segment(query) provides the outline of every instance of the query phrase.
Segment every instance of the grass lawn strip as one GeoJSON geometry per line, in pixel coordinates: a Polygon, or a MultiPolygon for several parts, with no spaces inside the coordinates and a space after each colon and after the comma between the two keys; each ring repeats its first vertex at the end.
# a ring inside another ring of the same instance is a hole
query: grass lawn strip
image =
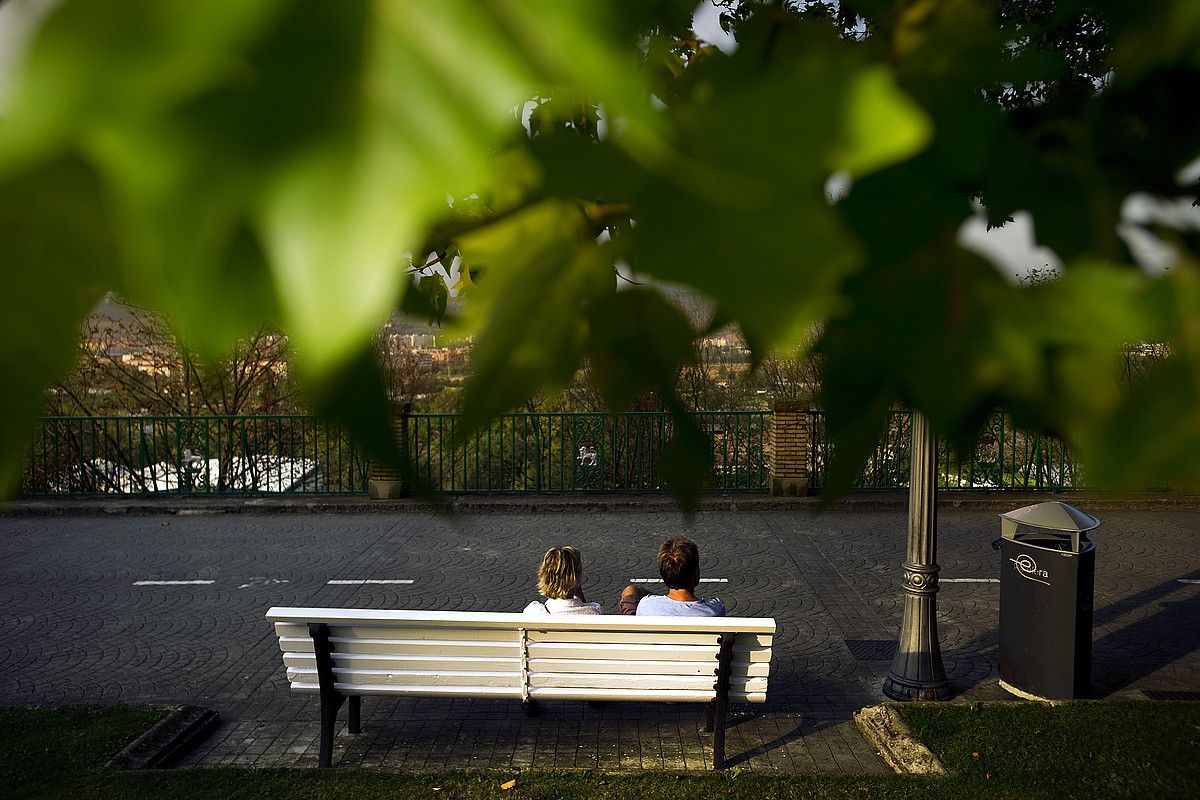
{"type": "Polygon", "coordinates": [[[117,773],[102,766],[113,754],[164,716],[161,709],[100,708],[0,709],[0,790],[5,798],[133,799],[304,798],[339,800],[402,798],[507,798],[511,800],[683,800],[727,797],[760,800],[779,798],[894,798],[898,799],[1031,798],[1200,797],[1200,704],[1190,703],[1072,703],[1055,709],[1036,705],[912,705],[899,707],[902,715],[951,771],[946,777],[785,775],[731,771],[723,774],[683,775],[664,773],[613,775],[596,772],[452,772],[433,774],[390,773],[349,768],[331,770],[210,768],[117,773]],[[515,777],[515,787],[501,788],[515,777]]]}
{"type": "Polygon", "coordinates": [[[1017,702],[996,704],[911,704],[896,707],[917,735],[970,792],[983,796],[1040,796],[1060,798],[1149,798],[1200,797],[1200,703],[1127,701],[1075,701],[1053,707],[1036,703],[1017,702]]]}

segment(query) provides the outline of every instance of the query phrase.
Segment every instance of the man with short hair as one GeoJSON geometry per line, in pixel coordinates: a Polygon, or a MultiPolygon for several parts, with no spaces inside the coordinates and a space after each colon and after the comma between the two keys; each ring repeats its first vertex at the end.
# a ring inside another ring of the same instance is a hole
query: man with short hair
{"type": "Polygon", "coordinates": [[[619,603],[621,613],[627,615],[694,616],[724,616],[726,612],[724,604],[718,599],[699,599],[694,592],[700,581],[699,556],[697,544],[687,538],[677,537],[668,540],[661,545],[658,552],[658,564],[660,575],[668,590],[665,596],[651,594],[639,586],[629,585],[622,592],[619,603]]]}

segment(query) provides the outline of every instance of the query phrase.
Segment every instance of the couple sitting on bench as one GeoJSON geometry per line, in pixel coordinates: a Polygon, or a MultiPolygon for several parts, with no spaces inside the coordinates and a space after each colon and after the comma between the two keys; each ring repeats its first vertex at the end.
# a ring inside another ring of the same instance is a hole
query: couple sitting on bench
{"type": "MultiPolygon", "coordinates": [[[[718,599],[699,599],[694,592],[700,581],[699,554],[695,542],[685,538],[675,538],[665,541],[659,549],[657,558],[660,575],[668,590],[667,595],[655,595],[636,585],[628,585],[621,593],[618,604],[620,614],[646,616],[691,616],[712,617],[725,616],[725,605],[718,599]]],[[[552,547],[544,556],[538,571],[538,590],[547,600],[531,602],[523,611],[528,614],[604,614],[600,604],[587,601],[582,590],[582,570],[580,553],[575,547],[552,547]]]]}

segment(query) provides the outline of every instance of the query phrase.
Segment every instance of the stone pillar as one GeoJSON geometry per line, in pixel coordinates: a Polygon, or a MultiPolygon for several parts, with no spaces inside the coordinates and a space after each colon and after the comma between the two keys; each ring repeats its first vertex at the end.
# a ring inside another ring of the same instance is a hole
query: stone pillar
{"type": "Polygon", "coordinates": [[[794,496],[807,494],[809,490],[809,447],[810,427],[806,404],[794,401],[776,401],[773,406],[773,417],[768,446],[768,454],[771,476],[771,494],[778,496],[794,496]]]}
{"type": "MultiPolygon", "coordinates": [[[[409,497],[410,489],[401,471],[393,465],[381,463],[371,458],[368,467],[368,485],[370,499],[395,499],[409,497]]],[[[393,407],[392,428],[395,440],[400,452],[407,458],[408,446],[409,418],[411,414],[411,404],[396,403],[393,407]]]]}
{"type": "Polygon", "coordinates": [[[936,560],[937,509],[936,437],[924,416],[913,410],[911,418],[911,460],[907,552],[903,572],[904,608],[898,650],[883,684],[883,693],[896,700],[939,700],[947,698],[950,692],[941,657],[936,620],[936,601],[939,567],[936,560]]]}

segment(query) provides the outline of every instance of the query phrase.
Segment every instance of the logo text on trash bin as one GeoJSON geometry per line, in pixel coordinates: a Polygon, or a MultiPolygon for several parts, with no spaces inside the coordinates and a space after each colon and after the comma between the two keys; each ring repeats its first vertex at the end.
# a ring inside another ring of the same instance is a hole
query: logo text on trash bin
{"type": "Polygon", "coordinates": [[[1022,554],[1016,558],[1010,559],[1014,564],[1017,571],[1026,579],[1046,585],[1050,585],[1047,579],[1050,577],[1049,572],[1043,569],[1039,569],[1035,560],[1030,556],[1026,554],[1022,554]]]}

